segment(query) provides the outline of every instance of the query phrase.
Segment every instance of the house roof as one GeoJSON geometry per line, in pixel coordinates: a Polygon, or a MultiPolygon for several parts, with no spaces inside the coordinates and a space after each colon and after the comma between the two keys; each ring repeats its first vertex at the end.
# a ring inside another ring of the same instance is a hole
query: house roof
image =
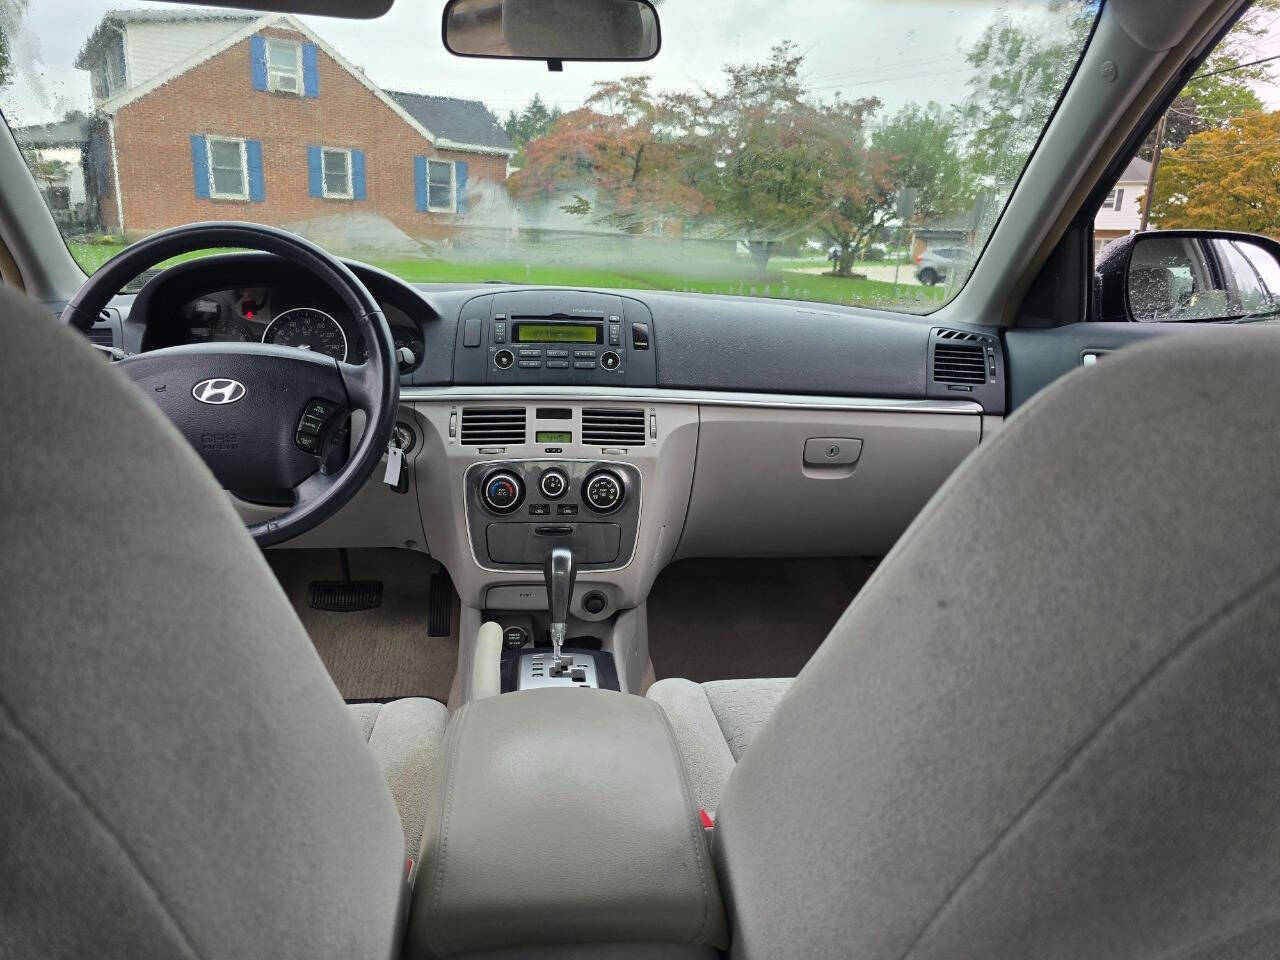
{"type": "Polygon", "coordinates": [[[87,141],[90,118],[86,116],[78,118],[37,125],[13,128],[13,136],[20,145],[38,148],[43,147],[72,147],[81,146],[87,141]]]}
{"type": "Polygon", "coordinates": [[[74,65],[79,69],[89,69],[88,57],[109,29],[121,27],[129,23],[226,21],[231,25],[250,22],[258,19],[258,15],[215,8],[193,8],[189,9],[117,9],[108,11],[88,38],[78,54],[74,65]]]}
{"type": "Polygon", "coordinates": [[[514,153],[514,147],[509,138],[485,105],[480,101],[387,90],[387,94],[424,127],[434,132],[442,140],[514,153]]]}
{"type": "MultiPolygon", "coordinates": [[[[281,27],[301,33],[428,141],[439,148],[512,156],[515,150],[481,102],[428,97],[420,99],[465,105],[466,109],[444,110],[441,116],[448,122],[455,123],[459,131],[474,130],[479,124],[473,108],[479,108],[492,131],[477,130],[485,139],[473,140],[440,134],[376,84],[331,46],[295,17],[285,14],[267,14],[257,18],[227,13],[226,19],[235,21],[236,29],[188,59],[136,86],[128,88],[99,104],[98,111],[109,116],[131,103],[157,89],[174,78],[196,67],[266,27],[281,27]],[[495,141],[493,130],[501,137],[501,146],[495,141]]],[[[198,20],[202,11],[197,10],[176,19],[198,20]]],[[[107,14],[94,37],[109,26],[112,14],[107,14]]],[[[119,13],[161,13],[166,11],[119,11],[119,13]]],[[[217,20],[223,16],[218,10],[207,15],[217,20]]],[[[164,17],[148,16],[153,22],[164,17]]],[[[421,95],[403,94],[416,99],[421,95]]],[[[86,52],[95,40],[91,37],[86,52]]],[[[77,66],[88,69],[77,60],[77,66]]]]}
{"type": "Polygon", "coordinates": [[[1118,181],[1123,183],[1138,182],[1146,183],[1149,178],[1151,164],[1140,157],[1135,156],[1128,164],[1118,181]]]}

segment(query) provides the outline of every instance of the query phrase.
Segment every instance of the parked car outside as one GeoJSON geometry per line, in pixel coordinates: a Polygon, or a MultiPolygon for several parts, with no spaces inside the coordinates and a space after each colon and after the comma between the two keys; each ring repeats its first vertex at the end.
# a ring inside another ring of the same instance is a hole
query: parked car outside
{"type": "Polygon", "coordinates": [[[916,257],[917,271],[916,276],[920,283],[927,286],[932,286],[947,279],[950,269],[961,261],[972,261],[972,255],[963,247],[941,247],[939,248],[927,248],[916,257]]]}

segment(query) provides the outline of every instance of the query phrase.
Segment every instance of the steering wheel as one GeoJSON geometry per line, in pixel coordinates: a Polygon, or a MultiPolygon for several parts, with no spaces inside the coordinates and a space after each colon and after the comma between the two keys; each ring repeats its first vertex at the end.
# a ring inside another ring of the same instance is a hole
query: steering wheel
{"type": "Polygon", "coordinates": [[[293,508],[247,529],[261,547],[279,543],[308,531],[330,517],[356,494],[377,466],[392,436],[399,399],[399,376],[391,331],[376,301],[350,269],[320,247],[283,230],[251,223],[205,222],[158,232],[128,247],[91,276],[64,308],[62,321],[86,332],[115,294],[145,269],[174,255],[215,247],[236,247],[271,253],[305,270],[337,295],[349,310],[367,346],[367,361],[355,365],[294,348],[257,343],[216,343],[170,347],[125,358],[114,364],[154,401],[205,461],[225,490],[292,489],[296,499],[293,508]],[[366,426],[345,464],[330,473],[323,466],[352,409],[365,413],[366,426]]]}

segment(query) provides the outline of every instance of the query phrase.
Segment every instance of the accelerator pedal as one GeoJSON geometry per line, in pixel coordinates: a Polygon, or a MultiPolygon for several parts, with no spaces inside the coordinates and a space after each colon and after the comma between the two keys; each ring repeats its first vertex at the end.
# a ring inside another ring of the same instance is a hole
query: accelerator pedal
{"type": "Polygon", "coordinates": [[[454,589],[449,573],[442,567],[432,575],[429,597],[429,610],[428,635],[434,637],[446,637],[452,634],[451,622],[452,600],[454,589]]]}

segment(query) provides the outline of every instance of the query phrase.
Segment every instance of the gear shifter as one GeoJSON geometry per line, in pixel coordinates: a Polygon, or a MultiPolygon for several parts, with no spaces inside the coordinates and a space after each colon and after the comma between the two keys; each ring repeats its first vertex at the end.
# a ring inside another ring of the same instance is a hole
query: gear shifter
{"type": "Polygon", "coordinates": [[[569,610],[576,574],[575,558],[571,550],[564,547],[555,547],[547,556],[544,563],[544,576],[548,597],[551,623],[550,632],[552,647],[551,671],[554,676],[562,671],[561,650],[565,640],[569,610]]]}

